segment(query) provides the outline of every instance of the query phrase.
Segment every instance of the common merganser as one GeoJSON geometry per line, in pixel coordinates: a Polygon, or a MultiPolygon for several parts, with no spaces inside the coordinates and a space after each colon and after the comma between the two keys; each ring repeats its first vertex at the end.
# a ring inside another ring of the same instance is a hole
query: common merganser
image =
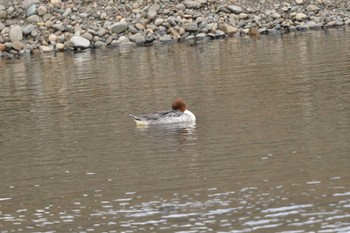
{"type": "Polygon", "coordinates": [[[180,123],[193,122],[193,124],[196,120],[195,116],[191,111],[187,110],[187,108],[185,102],[180,98],[173,100],[172,106],[172,110],[158,112],[147,115],[137,116],[130,114],[129,114],[134,120],[138,126],[147,125],[167,124],[176,123],[180,123]]]}

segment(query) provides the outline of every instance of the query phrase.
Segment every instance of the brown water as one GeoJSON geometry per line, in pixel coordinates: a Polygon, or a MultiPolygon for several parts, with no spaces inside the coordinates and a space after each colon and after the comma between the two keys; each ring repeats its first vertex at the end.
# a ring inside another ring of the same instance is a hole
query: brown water
{"type": "Polygon", "coordinates": [[[350,30],[331,30],[253,39],[245,38],[224,40],[194,45],[181,44],[147,48],[99,50],[73,54],[40,55],[24,60],[0,60],[0,228],[1,232],[244,232],[350,232],[350,30]],[[197,125],[190,127],[166,127],[136,128],[128,113],[141,114],[167,109],[176,96],[183,97],[197,117],[197,125]]]}

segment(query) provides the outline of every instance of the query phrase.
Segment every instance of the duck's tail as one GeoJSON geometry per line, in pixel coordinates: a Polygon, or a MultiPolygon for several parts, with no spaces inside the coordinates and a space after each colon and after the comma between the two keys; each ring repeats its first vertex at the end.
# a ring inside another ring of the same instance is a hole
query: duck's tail
{"type": "Polygon", "coordinates": [[[140,117],[130,114],[129,113],[130,118],[131,116],[135,122],[137,126],[143,126],[148,125],[148,123],[140,118],[140,117]]]}
{"type": "Polygon", "coordinates": [[[138,117],[134,115],[130,114],[128,115],[131,117],[136,121],[136,120],[139,121],[143,121],[138,117]]]}

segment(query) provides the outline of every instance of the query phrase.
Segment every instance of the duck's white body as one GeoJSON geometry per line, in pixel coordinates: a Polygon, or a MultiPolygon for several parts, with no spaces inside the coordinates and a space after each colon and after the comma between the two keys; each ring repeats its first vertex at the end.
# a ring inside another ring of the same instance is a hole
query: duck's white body
{"type": "Polygon", "coordinates": [[[196,119],[195,115],[190,111],[189,110],[185,110],[184,112],[176,110],[172,110],[168,111],[165,111],[154,113],[148,115],[140,116],[139,117],[131,114],[128,114],[133,118],[137,125],[152,125],[163,124],[182,123],[189,123],[193,122],[193,124],[196,120],[196,119]]]}

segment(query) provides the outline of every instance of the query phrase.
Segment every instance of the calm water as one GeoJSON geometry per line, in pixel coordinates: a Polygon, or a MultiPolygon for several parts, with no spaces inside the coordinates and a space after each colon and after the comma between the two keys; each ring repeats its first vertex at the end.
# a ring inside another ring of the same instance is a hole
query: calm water
{"type": "Polygon", "coordinates": [[[186,44],[134,49],[114,49],[52,55],[38,55],[31,59],[0,61],[0,232],[248,232],[350,232],[350,30],[331,30],[256,39],[245,38],[216,41],[204,44],[190,45],[186,44]],[[190,110],[196,114],[198,120],[196,126],[137,128],[127,113],[142,114],[169,108],[172,100],[179,95],[186,100],[190,110]]]}

